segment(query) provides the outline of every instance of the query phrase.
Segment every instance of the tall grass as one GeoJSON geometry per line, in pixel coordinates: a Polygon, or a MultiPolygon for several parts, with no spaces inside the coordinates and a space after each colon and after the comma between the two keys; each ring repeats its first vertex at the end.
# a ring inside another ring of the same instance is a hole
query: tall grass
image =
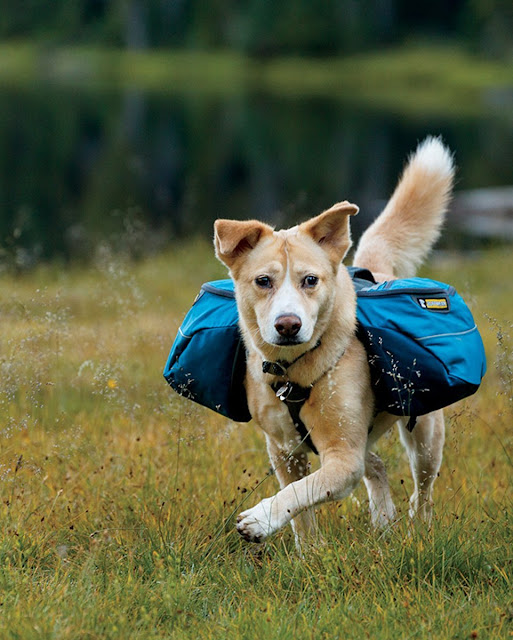
{"type": "Polygon", "coordinates": [[[276,491],[276,479],[269,474],[263,438],[253,425],[236,425],[173,394],[160,375],[175,331],[202,281],[224,275],[207,245],[193,242],[164,255],[135,264],[104,249],[90,268],[43,266],[26,275],[0,277],[0,378],[2,513],[0,540],[0,637],[5,638],[376,638],[502,638],[512,634],[512,499],[512,283],[506,278],[510,257],[507,251],[485,252],[477,258],[434,259],[428,273],[453,283],[470,302],[486,343],[490,369],[478,395],[447,410],[449,427],[444,464],[436,486],[436,516],[431,530],[407,523],[408,498],[412,488],[406,460],[394,433],[380,443],[401,518],[396,527],[381,536],[370,529],[365,492],[360,488],[351,499],[318,509],[324,542],[298,557],[288,528],[260,546],[243,542],[234,531],[234,514],[276,491]]]}

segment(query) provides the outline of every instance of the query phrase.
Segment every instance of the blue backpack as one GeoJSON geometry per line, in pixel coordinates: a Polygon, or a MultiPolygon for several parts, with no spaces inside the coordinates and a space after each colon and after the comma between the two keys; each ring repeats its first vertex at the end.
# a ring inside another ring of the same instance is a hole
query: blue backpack
{"type": "Polygon", "coordinates": [[[181,395],[209,408],[235,421],[246,422],[250,420],[251,416],[248,408],[244,383],[246,364],[245,348],[238,328],[238,314],[232,280],[220,280],[204,284],[179,329],[164,369],[164,377],[173,389],[181,395]]]}
{"type": "Polygon", "coordinates": [[[364,269],[350,268],[357,294],[358,336],[366,348],[376,402],[376,411],[385,411],[398,416],[419,416],[444,407],[476,392],[486,371],[486,359],[482,340],[472,315],[463,299],[452,286],[434,280],[416,277],[371,284],[372,274],[364,269]]]}
{"type": "MultiPolygon", "coordinates": [[[[387,411],[398,416],[419,416],[475,393],[486,370],[484,347],[470,310],[452,286],[429,279],[414,278],[375,283],[370,272],[364,269],[349,268],[357,294],[358,336],[367,350],[377,411],[387,411]]],[[[236,421],[248,421],[252,418],[248,409],[244,381],[246,361],[244,347],[238,327],[238,316],[232,280],[218,280],[204,285],[178,331],[164,370],[164,376],[173,389],[182,395],[236,421]]]]}

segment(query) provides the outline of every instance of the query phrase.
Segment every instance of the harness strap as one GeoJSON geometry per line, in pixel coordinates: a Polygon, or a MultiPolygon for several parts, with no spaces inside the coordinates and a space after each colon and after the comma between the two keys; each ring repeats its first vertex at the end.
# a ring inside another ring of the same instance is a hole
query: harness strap
{"type": "Polygon", "coordinates": [[[407,430],[411,433],[413,430],[416,424],[417,420],[417,416],[413,415],[412,414],[409,418],[409,420],[406,426],[407,430]]]}
{"type": "Polygon", "coordinates": [[[286,404],[293,423],[300,436],[302,441],[311,449],[314,454],[318,455],[318,451],[313,442],[306,426],[299,416],[301,409],[310,396],[311,388],[306,388],[294,383],[287,381],[286,383],[276,382],[271,385],[271,387],[279,399],[286,404]]]}
{"type": "MultiPolygon", "coordinates": [[[[301,437],[302,442],[308,445],[312,452],[318,455],[318,451],[311,438],[308,429],[299,416],[301,409],[310,396],[311,390],[316,383],[333,368],[334,365],[328,369],[308,387],[304,387],[289,380],[287,369],[305,354],[304,353],[291,363],[286,363],[282,361],[275,362],[265,361],[262,364],[262,369],[264,373],[285,377],[286,381],[278,381],[270,384],[271,387],[279,399],[286,404],[295,427],[301,437]]],[[[320,339],[311,351],[319,347],[320,343],[320,339]]],[[[337,359],[337,363],[344,354],[345,349],[337,359]]]]}
{"type": "Polygon", "coordinates": [[[299,416],[301,409],[310,396],[311,388],[306,388],[299,385],[288,380],[288,368],[294,364],[308,353],[315,350],[322,344],[319,339],[312,349],[301,354],[291,362],[282,360],[274,361],[263,361],[262,366],[263,372],[269,374],[286,378],[285,382],[275,382],[270,385],[279,399],[286,404],[295,428],[299,434],[303,442],[318,456],[318,451],[314,445],[306,426],[299,416]]]}

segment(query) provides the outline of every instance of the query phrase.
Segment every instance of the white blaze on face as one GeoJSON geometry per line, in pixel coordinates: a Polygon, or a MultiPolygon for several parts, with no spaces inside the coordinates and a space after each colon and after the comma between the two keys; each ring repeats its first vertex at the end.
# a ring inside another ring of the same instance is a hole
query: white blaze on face
{"type": "Polygon", "coordinates": [[[274,344],[279,344],[283,339],[275,327],[276,320],[281,316],[286,316],[295,315],[301,320],[301,328],[298,333],[294,336],[294,342],[299,344],[308,342],[312,337],[314,328],[314,324],[307,311],[305,304],[305,300],[298,283],[294,281],[291,275],[290,264],[290,257],[286,249],[287,263],[285,276],[281,284],[275,291],[270,305],[264,317],[259,319],[260,330],[263,338],[267,343],[274,344]]]}

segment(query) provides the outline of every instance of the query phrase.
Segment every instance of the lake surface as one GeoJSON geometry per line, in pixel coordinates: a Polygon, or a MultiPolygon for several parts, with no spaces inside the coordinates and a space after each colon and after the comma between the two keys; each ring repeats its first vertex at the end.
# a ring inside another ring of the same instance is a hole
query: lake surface
{"type": "Polygon", "coordinates": [[[339,199],[348,199],[361,206],[361,214],[353,221],[356,237],[392,190],[408,153],[428,134],[441,134],[454,151],[459,168],[457,189],[513,185],[513,110],[491,106],[481,118],[410,117],[321,98],[280,98],[254,94],[222,99],[198,95],[160,96],[135,90],[118,92],[40,88],[2,90],[0,97],[0,245],[2,258],[23,264],[51,258],[87,258],[100,242],[127,246],[136,253],[156,250],[176,240],[193,235],[211,236],[213,220],[218,217],[259,218],[280,226],[293,224],[323,210],[339,199]]]}

